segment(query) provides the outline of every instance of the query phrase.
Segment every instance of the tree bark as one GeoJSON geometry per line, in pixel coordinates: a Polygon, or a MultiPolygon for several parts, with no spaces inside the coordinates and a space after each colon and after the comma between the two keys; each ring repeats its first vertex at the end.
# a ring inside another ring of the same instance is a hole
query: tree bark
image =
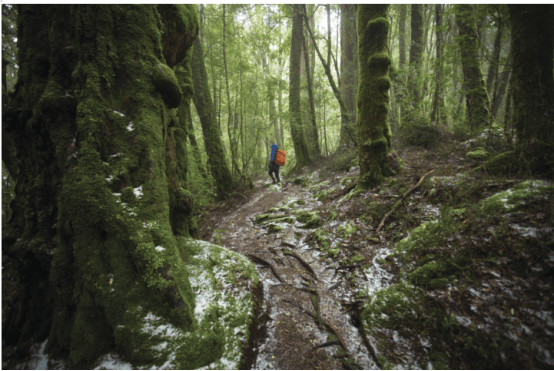
{"type": "Polygon", "coordinates": [[[194,89],[193,101],[201,123],[203,133],[205,149],[208,157],[207,164],[216,184],[217,189],[217,193],[220,199],[225,199],[230,193],[232,189],[232,177],[226,161],[226,156],[219,128],[216,119],[214,108],[210,94],[208,83],[208,78],[204,62],[203,43],[201,39],[197,39],[194,43],[191,65],[192,69],[192,77],[194,89]]]}
{"type": "Polygon", "coordinates": [[[187,118],[187,129],[189,141],[192,147],[191,151],[192,150],[198,170],[204,179],[208,178],[207,177],[207,172],[205,167],[202,161],[202,157],[199,150],[197,141],[192,120],[192,109],[189,108],[187,118]]]}
{"type": "Polygon", "coordinates": [[[493,47],[492,60],[488,69],[487,84],[486,84],[489,97],[493,95],[493,89],[495,80],[497,80],[499,59],[500,55],[501,47],[501,42],[503,31],[502,22],[502,18],[499,18],[498,23],[498,29],[496,34],[494,43],[493,47]]]}
{"type": "Polygon", "coordinates": [[[222,45],[223,53],[223,59],[225,75],[226,89],[227,96],[228,116],[228,120],[227,124],[228,130],[229,141],[231,152],[232,174],[238,173],[242,177],[237,161],[238,153],[238,141],[234,133],[236,131],[236,123],[233,122],[233,116],[231,104],[229,84],[227,63],[226,52],[226,4],[223,4],[223,14],[222,18],[223,24],[223,41],[222,45]],[[233,123],[235,130],[232,132],[233,123]]]}
{"type": "Polygon", "coordinates": [[[421,87],[422,85],[420,80],[422,57],[424,44],[423,33],[423,23],[424,19],[423,12],[423,5],[419,4],[411,4],[411,41],[409,61],[411,70],[408,76],[408,88],[410,93],[410,97],[413,113],[417,114],[420,106],[421,96],[421,87]]]}
{"type": "MultiPolygon", "coordinates": [[[[317,54],[323,66],[331,87],[336,98],[339,104],[341,115],[347,117],[348,121],[352,122],[351,117],[347,109],[343,99],[340,91],[335,83],[333,76],[332,76],[329,63],[324,60],[318,47],[312,30],[309,24],[306,23],[307,28],[314,45],[317,54]]],[[[357,145],[355,138],[355,134],[351,128],[347,128],[348,134],[353,142],[357,145]]],[[[301,10],[297,10],[297,14],[299,14],[302,16],[307,17],[301,10]]]]}
{"type": "Polygon", "coordinates": [[[357,189],[371,188],[383,181],[385,177],[395,174],[389,160],[389,154],[392,150],[390,126],[388,122],[389,116],[389,91],[391,84],[388,72],[392,62],[389,52],[387,41],[390,28],[390,22],[388,18],[388,5],[359,5],[357,22],[360,75],[360,81],[357,98],[358,110],[357,124],[358,130],[358,155],[360,166],[360,173],[357,189]]]}
{"type": "Polygon", "coordinates": [[[491,117],[489,109],[490,105],[482,72],[480,63],[478,41],[472,5],[468,4],[456,4],[456,20],[459,30],[459,43],[462,61],[462,65],[466,95],[467,114],[471,131],[478,131],[490,123],[491,117]]]}
{"type": "Polygon", "coordinates": [[[303,19],[301,13],[297,13],[293,16],[292,23],[291,46],[289,69],[290,88],[289,86],[289,101],[290,121],[291,135],[295,151],[296,159],[297,163],[296,168],[300,169],[310,161],[310,158],[305,137],[303,133],[303,129],[300,100],[300,69],[301,63],[302,37],[302,23],[303,19]]]}
{"type": "Polygon", "coordinates": [[[443,93],[444,85],[442,80],[443,70],[442,47],[443,33],[439,31],[442,24],[442,4],[435,4],[436,49],[436,61],[435,68],[436,74],[435,89],[433,99],[431,117],[431,121],[438,122],[440,121],[446,127],[446,116],[444,110],[445,106],[443,93]]]}
{"type": "Polygon", "coordinates": [[[8,345],[16,345],[21,354],[33,343],[47,341],[45,352],[52,357],[66,359],[68,368],[90,369],[100,356],[116,349],[133,367],[163,365],[167,360],[172,368],[187,369],[206,366],[220,357],[225,347],[224,334],[213,313],[201,324],[195,315],[195,296],[189,280],[189,266],[182,260],[194,253],[196,226],[191,214],[192,199],[180,161],[186,163],[186,119],[193,90],[189,65],[190,49],[198,31],[197,9],[192,5],[18,5],[18,38],[20,57],[20,73],[11,107],[2,112],[4,125],[17,146],[17,164],[20,169],[16,192],[14,216],[3,230],[3,252],[16,262],[19,278],[16,297],[10,308],[3,308],[3,341],[8,345]],[[179,340],[165,333],[152,334],[153,323],[182,336],[179,340]],[[168,360],[168,354],[175,354],[174,360],[168,360]]]}
{"type": "Polygon", "coordinates": [[[554,151],[554,78],[553,74],[554,44],[554,5],[508,5],[512,28],[512,55],[513,59],[512,68],[512,80],[511,85],[514,107],[513,119],[517,134],[516,156],[522,169],[544,171],[553,177],[554,151]]]}
{"type": "MultiPolygon", "coordinates": [[[[357,39],[356,27],[357,5],[353,4],[342,4],[341,25],[341,93],[344,98],[345,105],[352,120],[355,121],[357,109],[356,104],[356,94],[358,86],[358,72],[357,39]]],[[[348,122],[346,116],[341,116],[341,127],[339,145],[345,144],[349,145],[351,141],[348,135],[346,125],[352,126],[352,122],[348,122]]]]}
{"type": "MultiPolygon", "coordinates": [[[[312,82],[312,73],[306,74],[307,80],[307,85],[309,105],[309,121],[308,130],[312,133],[309,137],[310,141],[308,144],[309,149],[311,149],[310,154],[310,158],[316,159],[321,157],[321,152],[319,144],[319,138],[317,126],[316,122],[314,102],[312,82]]],[[[305,66],[307,71],[311,71],[309,59],[309,55],[305,38],[302,32],[302,42],[304,51],[304,58],[305,66]]],[[[306,11],[306,8],[304,4],[304,11],[306,11]]]]}

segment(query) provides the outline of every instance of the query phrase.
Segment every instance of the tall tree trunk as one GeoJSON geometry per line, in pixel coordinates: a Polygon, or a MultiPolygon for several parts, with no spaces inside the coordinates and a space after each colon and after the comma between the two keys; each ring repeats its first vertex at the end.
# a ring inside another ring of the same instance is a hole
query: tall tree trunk
{"type": "Polygon", "coordinates": [[[356,23],[357,13],[357,5],[353,4],[342,4],[341,27],[341,92],[347,109],[353,122],[348,122],[346,116],[341,116],[341,125],[339,145],[352,143],[346,130],[346,126],[355,122],[357,109],[356,102],[356,94],[358,86],[358,72],[357,39],[356,23]]]}
{"type": "Polygon", "coordinates": [[[223,24],[223,40],[222,45],[223,55],[223,59],[225,75],[226,91],[227,96],[228,118],[228,124],[227,122],[228,129],[229,141],[231,152],[232,174],[238,173],[241,177],[242,175],[240,169],[237,162],[238,152],[238,142],[234,132],[236,132],[236,123],[234,124],[235,130],[232,130],[233,124],[233,115],[232,111],[230,93],[228,75],[227,61],[226,54],[226,4],[223,4],[223,14],[222,18],[223,24]]]}
{"type": "Polygon", "coordinates": [[[194,89],[193,101],[201,123],[203,134],[205,149],[208,157],[207,164],[216,184],[218,195],[220,199],[226,198],[230,193],[232,189],[232,177],[226,161],[226,156],[219,127],[217,123],[214,108],[210,94],[208,83],[208,78],[204,62],[204,58],[203,43],[201,39],[197,39],[194,43],[191,62],[192,72],[192,77],[194,89]]]}
{"type": "Polygon", "coordinates": [[[392,150],[390,127],[388,123],[389,115],[389,91],[391,84],[388,74],[388,70],[392,63],[387,44],[390,22],[388,18],[388,5],[358,5],[358,16],[357,20],[360,75],[360,81],[357,98],[358,108],[357,124],[358,128],[358,155],[360,166],[360,174],[358,182],[358,189],[370,188],[382,182],[384,178],[396,174],[391,167],[391,162],[395,161],[392,155],[389,162],[389,154],[392,150]]]}
{"type": "Polygon", "coordinates": [[[399,116],[397,120],[400,126],[403,122],[407,111],[407,94],[406,85],[407,81],[405,71],[407,45],[406,47],[407,32],[406,28],[408,8],[410,6],[406,4],[399,4],[396,6],[400,7],[400,12],[398,21],[399,27],[399,50],[398,71],[397,76],[392,78],[395,84],[395,97],[398,103],[398,108],[399,116]]]}
{"type": "MultiPolygon", "coordinates": [[[[311,134],[309,137],[310,141],[307,146],[311,149],[310,154],[310,158],[316,159],[321,157],[321,152],[319,144],[319,138],[316,121],[315,112],[313,92],[312,81],[312,73],[306,74],[307,80],[307,85],[309,105],[309,123],[307,127],[311,134]]],[[[302,33],[302,40],[303,48],[305,51],[304,56],[305,66],[307,71],[311,71],[309,60],[309,54],[305,40],[304,33],[302,33]]]]}
{"type": "Polygon", "coordinates": [[[292,20],[291,49],[289,67],[289,77],[290,81],[289,94],[289,101],[290,121],[291,135],[294,146],[297,163],[295,167],[299,169],[307,164],[310,160],[307,144],[303,131],[300,100],[300,69],[301,63],[302,37],[302,25],[303,19],[301,13],[296,13],[292,20]]]}
{"type": "MultiPolygon", "coordinates": [[[[317,44],[312,30],[309,24],[306,23],[310,37],[314,43],[315,50],[323,66],[331,87],[336,98],[339,104],[341,116],[346,116],[351,123],[352,121],[350,115],[347,109],[343,99],[340,91],[335,83],[334,79],[331,73],[329,62],[324,60],[317,44]]],[[[347,132],[353,142],[357,145],[357,141],[355,139],[355,135],[350,128],[347,128],[347,132]]],[[[300,14],[306,18],[307,18],[304,12],[296,7],[297,14],[300,14]]]]}
{"type": "Polygon", "coordinates": [[[446,116],[444,110],[445,106],[443,93],[444,85],[442,80],[443,70],[442,46],[443,34],[440,30],[442,23],[442,4],[435,4],[435,16],[436,38],[436,63],[435,68],[436,74],[435,89],[433,99],[431,117],[431,121],[438,122],[445,126],[446,124],[446,116]]]}
{"type": "Polygon", "coordinates": [[[490,123],[491,117],[489,109],[490,105],[488,96],[481,68],[479,55],[478,38],[476,31],[475,21],[473,15],[473,6],[469,4],[456,4],[456,20],[459,30],[459,43],[462,61],[462,66],[466,91],[466,98],[467,114],[469,121],[470,130],[477,131],[490,123]]]}
{"type": "MultiPolygon", "coordinates": [[[[14,215],[2,232],[3,255],[16,261],[19,277],[15,300],[10,308],[3,308],[3,343],[17,346],[21,355],[33,343],[48,340],[44,351],[53,358],[63,358],[70,369],[91,369],[100,356],[116,350],[135,368],[161,366],[180,369],[205,367],[221,358],[225,348],[242,344],[232,342],[234,329],[227,335],[219,321],[235,310],[216,318],[215,312],[224,309],[220,305],[202,319],[195,314],[195,280],[208,283],[210,292],[219,292],[215,286],[212,265],[225,252],[225,260],[243,260],[234,252],[206,243],[200,244],[189,237],[197,232],[191,213],[192,199],[180,163],[186,159],[186,119],[192,94],[190,49],[198,31],[197,9],[192,5],[18,5],[18,45],[21,64],[14,98],[2,113],[3,123],[17,146],[17,164],[20,170],[15,192],[14,215]],[[195,254],[207,256],[210,267],[186,260],[195,254]],[[176,143],[176,130],[181,131],[180,143],[176,143]]],[[[253,271],[253,265],[244,265],[244,271],[228,271],[226,282],[253,271]]],[[[245,312],[234,316],[239,328],[247,327],[252,319],[245,312]]]]}
{"type": "Polygon", "coordinates": [[[411,4],[411,41],[409,62],[411,71],[408,76],[408,88],[410,93],[410,97],[413,113],[417,114],[421,101],[421,83],[420,79],[422,58],[424,44],[423,33],[423,5],[419,4],[411,4]]]}
{"type": "Polygon", "coordinates": [[[493,95],[493,91],[494,83],[497,79],[499,60],[501,48],[501,42],[503,31],[502,22],[502,18],[499,18],[498,27],[493,47],[492,60],[488,69],[487,84],[486,84],[489,97],[493,95]]]}
{"type": "Polygon", "coordinates": [[[494,89],[494,94],[492,106],[492,115],[493,119],[496,119],[509,82],[511,74],[510,70],[500,73],[500,80],[498,84],[498,88],[494,89]]]}
{"type": "Polygon", "coordinates": [[[205,167],[203,164],[195,133],[193,124],[192,119],[192,109],[189,108],[187,116],[187,129],[189,141],[192,147],[192,151],[195,159],[196,164],[200,173],[205,180],[207,177],[207,172],[205,167]]]}
{"type": "Polygon", "coordinates": [[[511,88],[513,93],[514,112],[513,119],[517,134],[516,156],[522,169],[529,169],[547,172],[550,176],[554,176],[554,99],[554,77],[553,73],[554,45],[554,5],[508,5],[512,28],[512,51],[513,63],[511,88]]]}

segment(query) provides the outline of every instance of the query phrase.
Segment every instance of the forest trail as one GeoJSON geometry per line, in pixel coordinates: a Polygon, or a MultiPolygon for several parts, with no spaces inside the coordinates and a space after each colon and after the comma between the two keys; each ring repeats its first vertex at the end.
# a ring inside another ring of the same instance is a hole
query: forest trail
{"type": "Polygon", "coordinates": [[[360,169],[352,162],[332,163],[304,169],[282,187],[271,185],[268,176],[256,181],[252,191],[231,198],[211,208],[199,225],[201,239],[224,246],[250,257],[258,272],[264,293],[253,348],[247,351],[245,369],[287,369],[478,368],[484,365],[526,365],[530,368],[554,364],[546,344],[552,344],[553,313],[551,301],[544,299],[550,295],[549,273],[554,267],[551,224],[552,212],[548,182],[491,178],[487,174],[468,171],[479,161],[464,158],[472,143],[446,143],[443,148],[432,151],[414,147],[397,153],[406,162],[403,171],[375,188],[351,196],[360,169]],[[497,337],[513,348],[509,353],[497,344],[497,337]],[[455,337],[442,328],[456,328],[455,337]],[[495,203],[499,198],[503,203],[498,209],[495,203]],[[454,258],[461,263],[448,263],[454,258]]]}
{"type": "MultiPolygon", "coordinates": [[[[267,321],[260,331],[254,351],[258,355],[249,367],[256,369],[343,369],[343,362],[356,362],[349,366],[374,369],[376,366],[355,325],[357,321],[353,311],[347,311],[343,308],[355,302],[353,290],[337,272],[341,270],[347,271],[360,265],[355,264],[341,268],[336,264],[329,265],[321,251],[308,246],[307,241],[315,230],[315,226],[308,227],[297,218],[278,220],[265,226],[256,223],[256,217],[262,220],[268,211],[279,214],[311,212],[323,206],[307,189],[289,182],[284,188],[274,185],[266,186],[271,181],[261,180],[256,183],[256,188],[261,187],[260,191],[252,197],[250,201],[216,221],[212,219],[212,232],[203,237],[208,241],[221,244],[249,257],[256,266],[263,288],[263,308],[262,321],[267,321]],[[341,342],[346,347],[348,354],[342,349],[341,342]],[[318,313],[322,323],[318,324],[318,313]]],[[[332,246],[344,240],[336,238],[332,246]]]]}

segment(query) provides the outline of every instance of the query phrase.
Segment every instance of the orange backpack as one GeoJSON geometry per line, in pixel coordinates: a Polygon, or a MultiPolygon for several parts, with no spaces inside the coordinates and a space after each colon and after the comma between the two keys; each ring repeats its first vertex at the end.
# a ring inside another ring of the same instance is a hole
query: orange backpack
{"type": "Polygon", "coordinates": [[[279,165],[280,166],[284,166],[285,164],[285,152],[282,150],[277,150],[276,154],[275,155],[275,164],[279,165]]]}

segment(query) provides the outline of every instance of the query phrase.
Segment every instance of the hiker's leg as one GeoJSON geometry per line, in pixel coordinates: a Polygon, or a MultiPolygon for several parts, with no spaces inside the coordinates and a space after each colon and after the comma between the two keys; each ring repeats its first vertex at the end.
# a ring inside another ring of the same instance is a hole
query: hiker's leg
{"type": "Polygon", "coordinates": [[[273,183],[275,183],[275,180],[272,173],[273,171],[270,169],[269,168],[268,174],[272,179],[273,183]]]}
{"type": "Polygon", "coordinates": [[[280,183],[279,170],[275,171],[276,178],[278,183],[280,183]]]}

